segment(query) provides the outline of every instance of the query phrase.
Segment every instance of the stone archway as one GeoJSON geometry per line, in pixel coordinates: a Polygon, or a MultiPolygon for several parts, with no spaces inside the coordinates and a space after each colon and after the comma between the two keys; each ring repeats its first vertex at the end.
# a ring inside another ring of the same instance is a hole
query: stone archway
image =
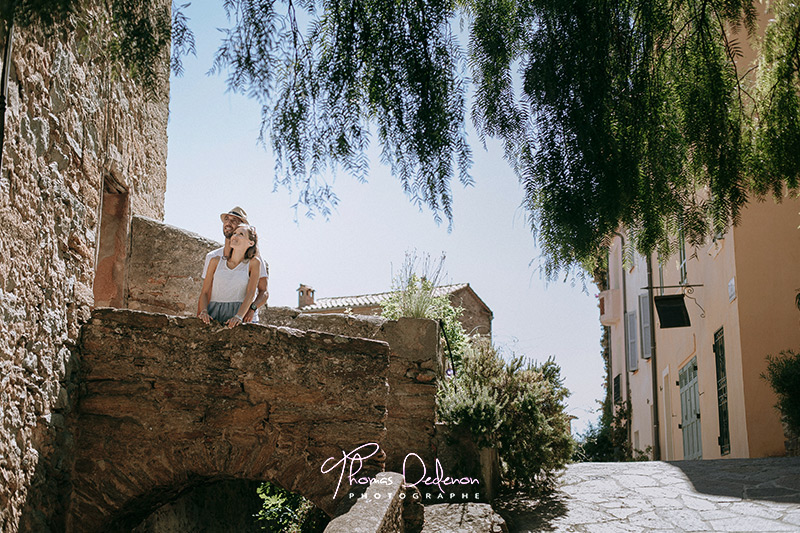
{"type": "Polygon", "coordinates": [[[145,515],[149,506],[143,504],[152,502],[156,498],[162,500],[166,494],[162,492],[146,495],[150,502],[140,501],[131,502],[126,509],[116,515],[105,530],[138,533],[173,531],[232,531],[246,533],[261,531],[255,517],[263,505],[257,491],[261,481],[223,478],[225,479],[196,479],[194,484],[188,487],[164,503],[160,502],[154,511],[145,515]]]}
{"type": "Polygon", "coordinates": [[[101,309],[94,312],[81,337],[81,390],[78,406],[70,422],[76,434],[72,487],[66,531],[108,531],[125,528],[134,517],[145,515],[201,478],[271,480],[308,498],[325,511],[331,513],[347,491],[336,492],[339,471],[325,475],[319,471],[324,461],[367,442],[380,442],[385,432],[390,347],[384,342],[269,326],[247,325],[230,330],[203,325],[199,320],[124,310],[101,309]]]}

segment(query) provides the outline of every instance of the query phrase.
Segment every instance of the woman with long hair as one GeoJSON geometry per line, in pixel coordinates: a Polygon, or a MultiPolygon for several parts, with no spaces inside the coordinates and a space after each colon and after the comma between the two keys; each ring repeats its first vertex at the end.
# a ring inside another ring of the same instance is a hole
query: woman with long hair
{"type": "Polygon", "coordinates": [[[198,317],[206,324],[210,324],[212,319],[231,328],[241,324],[244,316],[255,297],[259,278],[261,260],[258,251],[257,242],[258,240],[255,227],[243,224],[237,227],[230,239],[231,251],[230,257],[214,257],[209,263],[200,296],[198,317]]]}

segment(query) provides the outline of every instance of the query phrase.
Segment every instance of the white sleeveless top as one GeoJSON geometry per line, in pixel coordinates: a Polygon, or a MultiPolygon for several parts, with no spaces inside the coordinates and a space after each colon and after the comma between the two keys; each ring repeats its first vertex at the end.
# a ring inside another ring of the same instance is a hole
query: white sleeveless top
{"type": "Polygon", "coordinates": [[[243,261],[233,269],[228,268],[226,259],[221,256],[214,274],[210,301],[217,302],[243,302],[246,294],[247,285],[249,280],[249,261],[243,261]]]}

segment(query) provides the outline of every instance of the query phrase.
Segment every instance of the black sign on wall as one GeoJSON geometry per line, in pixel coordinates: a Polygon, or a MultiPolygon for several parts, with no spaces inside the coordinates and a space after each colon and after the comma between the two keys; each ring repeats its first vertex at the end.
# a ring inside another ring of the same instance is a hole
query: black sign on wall
{"type": "Polygon", "coordinates": [[[681,327],[687,327],[691,325],[683,294],[671,295],[654,296],[654,302],[659,319],[661,329],[681,327]]]}

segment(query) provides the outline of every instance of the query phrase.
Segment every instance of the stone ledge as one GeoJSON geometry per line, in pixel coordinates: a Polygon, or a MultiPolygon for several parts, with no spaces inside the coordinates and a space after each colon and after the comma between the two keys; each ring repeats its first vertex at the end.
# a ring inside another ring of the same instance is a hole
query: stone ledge
{"type": "Polygon", "coordinates": [[[347,497],[354,499],[355,503],[345,500],[341,503],[345,507],[350,506],[347,511],[333,519],[325,529],[325,533],[402,533],[420,530],[422,506],[419,502],[419,492],[414,488],[404,486],[404,479],[402,475],[392,472],[382,472],[377,475],[364,492],[350,492],[347,497]]]}
{"type": "MultiPolygon", "coordinates": [[[[109,308],[95,310],[81,333],[80,396],[68,423],[77,435],[68,531],[128,531],[161,504],[203,479],[243,479],[270,480],[310,499],[330,514],[343,494],[335,495],[335,479],[319,472],[325,460],[364,442],[381,443],[386,432],[390,347],[385,341],[247,323],[231,329],[203,324],[199,319],[109,308]]],[[[375,472],[383,470],[382,458],[373,466],[375,472]]]]}

